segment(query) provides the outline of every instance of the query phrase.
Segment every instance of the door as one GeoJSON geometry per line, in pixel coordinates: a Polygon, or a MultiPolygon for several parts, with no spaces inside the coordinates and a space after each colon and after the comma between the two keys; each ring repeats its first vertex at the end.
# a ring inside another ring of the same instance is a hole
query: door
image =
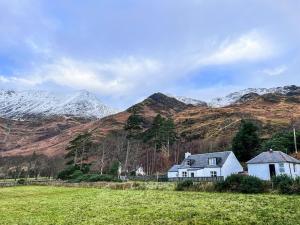
{"type": "Polygon", "coordinates": [[[191,173],[191,177],[193,178],[194,177],[194,173],[191,173]]]}
{"type": "Polygon", "coordinates": [[[271,179],[273,176],[276,176],[275,165],[276,164],[269,164],[269,170],[271,179]]]}

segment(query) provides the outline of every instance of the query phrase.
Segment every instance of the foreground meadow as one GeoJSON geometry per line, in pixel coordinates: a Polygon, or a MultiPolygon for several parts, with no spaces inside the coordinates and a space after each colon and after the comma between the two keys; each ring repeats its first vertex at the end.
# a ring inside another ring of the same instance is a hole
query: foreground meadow
{"type": "Polygon", "coordinates": [[[250,195],[219,193],[179,192],[164,190],[118,190],[87,188],[55,187],[27,186],[20,187],[0,188],[0,224],[51,224],[55,225],[62,224],[277,224],[300,224],[300,196],[266,195],[250,195]]]}

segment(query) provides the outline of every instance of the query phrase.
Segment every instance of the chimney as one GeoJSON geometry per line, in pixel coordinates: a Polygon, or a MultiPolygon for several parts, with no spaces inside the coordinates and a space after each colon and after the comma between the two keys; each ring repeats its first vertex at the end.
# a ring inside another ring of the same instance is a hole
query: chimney
{"type": "Polygon", "coordinates": [[[186,152],[185,155],[185,159],[189,157],[191,154],[192,153],[186,152]]]}

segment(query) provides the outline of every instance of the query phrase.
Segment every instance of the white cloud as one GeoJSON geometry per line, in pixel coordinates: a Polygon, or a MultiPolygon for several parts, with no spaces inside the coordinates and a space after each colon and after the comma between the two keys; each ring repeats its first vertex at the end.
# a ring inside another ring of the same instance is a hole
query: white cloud
{"type": "Polygon", "coordinates": [[[255,61],[265,59],[270,57],[275,54],[275,50],[274,46],[271,41],[263,35],[256,31],[252,31],[243,35],[236,39],[232,40],[228,39],[229,40],[224,41],[218,46],[216,50],[206,55],[201,55],[197,61],[197,66],[209,65],[228,64],[235,63],[243,61],[255,61]]]}
{"type": "Polygon", "coordinates": [[[9,79],[8,79],[4,76],[0,76],[0,83],[8,83],[9,81],[9,79]]]}
{"type": "Polygon", "coordinates": [[[288,69],[286,65],[284,65],[277,67],[273,68],[263,69],[261,72],[267,75],[271,76],[275,76],[283,74],[288,69]]]}
{"type": "Polygon", "coordinates": [[[14,83],[31,87],[35,87],[44,84],[48,82],[52,82],[58,85],[78,89],[88,89],[103,94],[113,94],[118,95],[126,94],[143,84],[146,85],[149,81],[153,81],[160,76],[161,72],[162,64],[155,60],[148,58],[139,58],[130,56],[130,57],[115,59],[108,62],[85,62],[67,58],[62,58],[51,63],[41,65],[29,73],[29,75],[20,77],[16,76],[10,77],[0,77],[0,81],[14,83]]]}

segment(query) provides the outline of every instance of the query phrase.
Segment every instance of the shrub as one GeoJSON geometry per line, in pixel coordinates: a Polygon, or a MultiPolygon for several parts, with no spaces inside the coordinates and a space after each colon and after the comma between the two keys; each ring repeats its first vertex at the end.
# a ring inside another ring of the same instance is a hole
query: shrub
{"type": "Polygon", "coordinates": [[[279,192],[283,194],[291,194],[293,193],[292,188],[294,181],[293,179],[285,174],[284,175],[280,175],[272,178],[272,181],[275,189],[278,189],[279,192]]]}
{"type": "Polygon", "coordinates": [[[291,190],[292,188],[292,192],[296,194],[300,194],[300,177],[298,177],[294,180],[291,190]]]}
{"type": "Polygon", "coordinates": [[[260,179],[256,177],[252,176],[244,176],[242,179],[240,186],[240,191],[243,193],[263,193],[265,189],[265,187],[264,182],[260,179]]]}
{"type": "Polygon", "coordinates": [[[26,180],[22,178],[23,179],[19,179],[17,182],[17,184],[24,185],[26,182],[26,180]]]}
{"type": "Polygon", "coordinates": [[[227,183],[224,181],[217,181],[214,185],[214,189],[219,192],[227,191],[227,183]]]}
{"type": "Polygon", "coordinates": [[[114,176],[110,175],[105,175],[93,174],[85,181],[91,182],[104,181],[108,182],[112,181],[116,182],[120,182],[121,180],[114,176]]]}
{"type": "Polygon", "coordinates": [[[79,167],[77,166],[70,166],[60,172],[59,173],[57,177],[58,179],[65,180],[71,179],[71,175],[77,170],[79,170],[79,167]]]}
{"type": "Polygon", "coordinates": [[[187,189],[193,186],[193,181],[191,180],[184,180],[186,181],[182,181],[178,182],[175,188],[176,191],[182,191],[187,189]]]}
{"type": "Polygon", "coordinates": [[[216,183],[215,186],[215,190],[218,191],[243,192],[241,193],[261,193],[265,191],[265,182],[260,179],[252,176],[248,176],[236,174],[230,175],[232,176],[227,177],[225,181],[221,181],[216,183]]]}
{"type": "Polygon", "coordinates": [[[236,192],[240,192],[240,185],[245,176],[244,175],[234,174],[232,175],[227,177],[224,184],[224,188],[229,191],[236,192]]]}
{"type": "Polygon", "coordinates": [[[83,172],[80,170],[75,170],[70,176],[71,179],[75,179],[79,177],[83,176],[83,172]]]}

